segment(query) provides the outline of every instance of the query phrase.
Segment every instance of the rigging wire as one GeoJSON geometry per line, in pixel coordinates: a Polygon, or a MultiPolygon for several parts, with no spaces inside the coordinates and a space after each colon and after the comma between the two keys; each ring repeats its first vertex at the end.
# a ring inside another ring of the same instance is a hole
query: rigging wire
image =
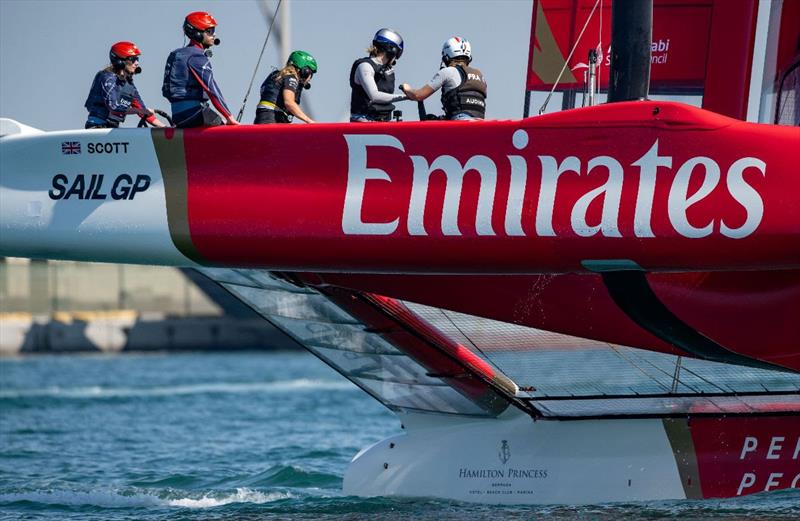
{"type": "Polygon", "coordinates": [[[561,79],[563,74],[569,63],[594,13],[601,0],[596,0],[588,17],[565,61],[554,84],[539,111],[539,115],[543,114],[551,98],[561,79]]]}
{"type": "Polygon", "coordinates": [[[662,383],[659,379],[653,376],[626,356],[619,351],[615,345],[606,343],[620,358],[621,358],[637,369],[654,383],[668,392],[669,388],[662,383]]]}
{"type": "MultiPolygon", "coordinates": [[[[667,377],[671,376],[668,371],[658,366],[650,360],[646,358],[642,355],[637,355],[639,358],[667,377]]],[[[690,390],[695,393],[701,394],[703,392],[683,381],[678,375],[677,382],[672,384],[677,388],[678,385],[682,385],[690,390]]],[[[673,373],[672,377],[676,376],[673,373]]],[[[680,371],[677,372],[680,374],[680,371]]]]}
{"type": "Polygon", "coordinates": [[[682,356],[678,356],[676,360],[671,391],[672,393],[676,393],[678,388],[679,383],[681,383],[680,378],[680,374],[682,362],[682,356]]]}
{"type": "Polygon", "coordinates": [[[600,0],[599,24],[598,39],[598,44],[600,60],[596,68],[596,89],[599,94],[599,90],[600,92],[602,63],[605,59],[605,55],[603,52],[602,40],[603,22],[603,16],[604,4],[603,0],[600,0]]]}
{"type": "Polygon", "coordinates": [[[253,83],[260,65],[265,50],[272,32],[274,24],[277,18],[278,13],[282,3],[282,0],[278,0],[275,12],[275,14],[272,19],[258,59],[254,70],[240,110],[236,118],[239,123],[241,121],[249,95],[251,91],[253,83]]]}
{"type": "MultiPolygon", "coordinates": [[[[698,379],[701,380],[710,386],[715,388],[721,392],[726,393],[734,393],[737,391],[732,387],[725,388],[721,385],[716,383],[683,365],[681,369],[682,372],[688,373],[698,379]]],[[[685,382],[680,382],[685,385],[685,382]]]]}
{"type": "Polygon", "coordinates": [[[489,362],[493,366],[504,375],[506,374],[501,367],[480,348],[455,322],[444,309],[438,308],[441,313],[453,326],[463,337],[470,344],[483,356],[484,360],[489,362]]]}

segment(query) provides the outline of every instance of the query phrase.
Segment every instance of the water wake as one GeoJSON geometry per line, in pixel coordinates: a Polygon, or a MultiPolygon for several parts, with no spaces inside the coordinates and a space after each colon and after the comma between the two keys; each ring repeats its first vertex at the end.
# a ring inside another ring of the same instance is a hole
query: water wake
{"type": "Polygon", "coordinates": [[[265,492],[247,488],[238,488],[233,491],[220,491],[208,492],[201,495],[175,491],[157,494],[144,492],[131,492],[110,490],[104,491],[40,491],[0,494],[0,505],[9,505],[25,503],[54,506],[116,508],[138,508],[169,507],[199,509],[212,508],[232,504],[263,504],[293,498],[292,493],[279,491],[265,492]]]}
{"type": "Polygon", "coordinates": [[[128,398],[172,396],[206,394],[232,394],[302,392],[314,392],[322,390],[346,390],[357,389],[347,381],[319,380],[302,378],[298,379],[269,382],[235,383],[222,382],[138,388],[134,387],[109,387],[97,386],[75,387],[60,387],[56,386],[34,389],[0,389],[0,400],[5,399],[35,398],[84,399],[128,398]]]}

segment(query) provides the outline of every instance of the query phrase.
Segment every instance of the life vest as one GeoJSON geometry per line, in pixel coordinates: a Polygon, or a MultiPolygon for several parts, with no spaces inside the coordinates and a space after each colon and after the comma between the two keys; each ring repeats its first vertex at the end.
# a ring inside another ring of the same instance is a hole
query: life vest
{"type": "Polygon", "coordinates": [[[466,113],[474,117],[482,119],[485,117],[485,101],[487,97],[486,83],[481,72],[477,69],[468,66],[456,65],[455,68],[459,73],[461,77],[461,84],[457,87],[443,94],[441,98],[444,111],[447,118],[450,119],[456,114],[461,113],[466,113]]]}
{"type": "Polygon", "coordinates": [[[103,69],[97,73],[94,79],[88,96],[84,106],[88,110],[90,120],[97,124],[106,124],[116,128],[124,120],[127,113],[137,95],[137,90],[131,81],[122,80],[114,73],[103,69]],[[109,84],[113,84],[112,89],[108,90],[109,84]]]}
{"type": "MultiPolygon", "coordinates": [[[[283,96],[284,84],[283,78],[278,79],[279,70],[276,70],[268,75],[261,87],[261,102],[266,102],[272,104],[285,113],[286,109],[283,96]]],[[[295,91],[295,101],[298,105],[301,100],[301,96],[303,88],[299,81],[294,78],[297,83],[297,87],[295,91]]]]}
{"type": "Polygon", "coordinates": [[[190,73],[188,62],[191,57],[200,56],[207,59],[202,49],[193,45],[174,50],[168,57],[165,68],[162,89],[162,95],[171,102],[189,100],[208,101],[208,97],[194,76],[190,73]]]}
{"type": "Polygon", "coordinates": [[[349,83],[352,89],[351,94],[350,114],[360,114],[377,117],[375,119],[389,119],[395,107],[392,103],[370,103],[370,99],[363,87],[355,83],[355,76],[356,70],[361,63],[369,63],[373,68],[375,72],[375,80],[378,91],[390,94],[394,93],[395,87],[395,77],[393,69],[385,67],[375,63],[371,57],[365,57],[355,61],[351,67],[349,83]]]}

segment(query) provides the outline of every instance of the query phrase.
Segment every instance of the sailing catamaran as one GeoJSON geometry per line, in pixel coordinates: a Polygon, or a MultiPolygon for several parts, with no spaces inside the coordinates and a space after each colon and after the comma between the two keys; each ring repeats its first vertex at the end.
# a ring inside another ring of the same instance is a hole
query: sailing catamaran
{"type": "MultiPolygon", "coordinates": [[[[338,124],[190,129],[130,129],[42,132],[9,120],[0,120],[0,255],[193,267],[231,292],[284,332],[397,414],[405,432],[360,451],[345,474],[344,491],[356,495],[429,496],[494,503],[581,503],[658,499],[727,497],[800,486],[800,207],[797,203],[800,127],[740,121],[755,112],[797,125],[790,103],[798,93],[797,57],[785,49],[799,36],[797,3],[772,4],[766,11],[753,0],[735,13],[714,0],[682,2],[655,0],[652,53],[648,37],[646,61],[653,64],[653,92],[699,99],[706,110],[674,101],[631,101],[580,108],[513,121],[338,124]],[[690,48],[707,65],[691,72],[673,64],[694,32],[665,35],[664,19],[704,26],[707,46],[690,48]],[[766,38],[771,91],[753,96],[753,40],[766,38]],[[712,65],[740,79],[720,86],[712,65]],[[721,50],[716,42],[727,31],[736,31],[721,50]],[[655,73],[657,64],[679,71],[655,73]]],[[[584,31],[609,35],[609,1],[534,1],[529,89],[558,92],[566,109],[581,96],[579,57],[598,45],[580,39],[584,31]]],[[[604,70],[603,48],[592,78],[602,88],[610,84],[609,100],[634,81],[613,66],[632,58],[615,38],[610,70],[604,70]]]]}

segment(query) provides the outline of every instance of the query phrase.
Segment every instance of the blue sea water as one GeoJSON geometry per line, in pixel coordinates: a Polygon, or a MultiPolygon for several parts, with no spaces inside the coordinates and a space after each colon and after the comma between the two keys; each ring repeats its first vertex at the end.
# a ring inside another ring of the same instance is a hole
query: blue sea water
{"type": "Polygon", "coordinates": [[[280,353],[245,352],[176,354],[40,356],[0,360],[0,519],[100,520],[357,519],[657,519],[673,517],[692,519],[800,519],[800,489],[720,501],[683,501],[577,506],[496,506],[465,504],[433,499],[361,498],[344,496],[341,491],[342,477],[349,461],[361,448],[401,431],[393,414],[312,356],[302,352],[280,353]]]}

